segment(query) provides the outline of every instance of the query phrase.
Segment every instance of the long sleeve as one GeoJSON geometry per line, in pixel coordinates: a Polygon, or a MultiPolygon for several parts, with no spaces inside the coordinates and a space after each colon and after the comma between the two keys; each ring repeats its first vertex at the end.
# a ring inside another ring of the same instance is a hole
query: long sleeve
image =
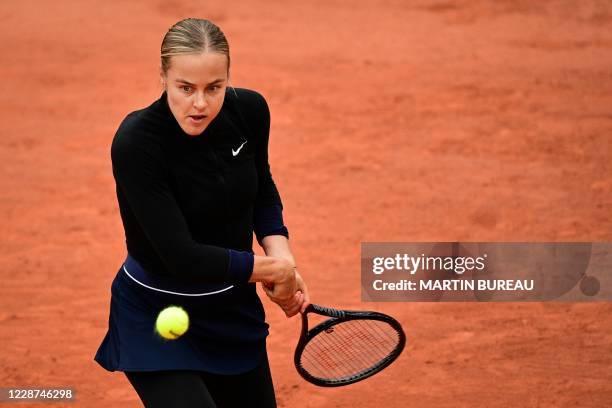
{"type": "Polygon", "coordinates": [[[282,215],[283,206],[280,195],[273,180],[268,159],[268,152],[270,125],[270,111],[265,99],[257,92],[244,90],[240,93],[241,105],[241,110],[248,128],[254,139],[255,147],[255,160],[258,177],[258,190],[254,208],[254,231],[259,243],[266,235],[283,235],[288,237],[288,231],[284,223],[282,215]]]}

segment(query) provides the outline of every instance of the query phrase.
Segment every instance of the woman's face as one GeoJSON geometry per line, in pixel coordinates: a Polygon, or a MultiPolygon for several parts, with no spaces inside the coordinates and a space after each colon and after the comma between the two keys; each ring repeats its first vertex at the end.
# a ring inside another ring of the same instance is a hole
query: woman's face
{"type": "Polygon", "coordinates": [[[170,67],[166,73],[160,73],[167,92],[169,108],[184,132],[191,136],[196,136],[202,133],[219,112],[223,104],[228,77],[227,59],[225,55],[214,52],[203,52],[205,53],[179,55],[171,57],[170,67]]]}

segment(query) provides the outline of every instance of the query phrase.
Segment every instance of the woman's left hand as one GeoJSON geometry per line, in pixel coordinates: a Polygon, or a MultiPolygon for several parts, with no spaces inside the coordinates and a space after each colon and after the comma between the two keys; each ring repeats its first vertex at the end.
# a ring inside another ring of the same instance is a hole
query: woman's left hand
{"type": "Polygon", "coordinates": [[[304,312],[306,308],[310,303],[310,298],[308,290],[306,285],[296,268],[295,274],[296,276],[297,287],[297,291],[302,293],[303,295],[303,300],[300,305],[299,310],[300,313],[304,313],[304,312]]]}
{"type": "Polygon", "coordinates": [[[303,313],[310,302],[310,298],[307,286],[295,267],[295,260],[291,252],[288,239],[284,236],[278,235],[271,235],[263,238],[262,243],[266,255],[283,258],[290,262],[294,267],[296,287],[296,292],[294,296],[289,302],[276,299],[273,285],[263,285],[264,291],[272,301],[278,304],[283,310],[288,317],[293,316],[299,312],[303,313]]]}
{"type": "Polygon", "coordinates": [[[273,284],[271,285],[264,284],[262,285],[265,292],[271,300],[282,308],[288,318],[297,314],[298,312],[303,313],[306,308],[310,303],[309,293],[306,285],[296,268],[295,272],[296,288],[297,286],[296,292],[293,298],[290,302],[282,302],[276,298],[273,284]]]}

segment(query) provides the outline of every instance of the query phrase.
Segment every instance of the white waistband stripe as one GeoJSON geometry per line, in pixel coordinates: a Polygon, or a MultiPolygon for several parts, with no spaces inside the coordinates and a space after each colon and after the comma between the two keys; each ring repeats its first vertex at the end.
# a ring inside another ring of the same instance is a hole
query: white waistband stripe
{"type": "Polygon", "coordinates": [[[199,293],[193,293],[195,294],[187,293],[183,293],[170,291],[152,287],[141,282],[134,278],[128,271],[124,263],[123,269],[128,276],[135,282],[144,287],[152,290],[169,294],[184,296],[204,296],[217,294],[228,290],[234,287],[231,285],[223,289],[211,292],[199,293]]]}

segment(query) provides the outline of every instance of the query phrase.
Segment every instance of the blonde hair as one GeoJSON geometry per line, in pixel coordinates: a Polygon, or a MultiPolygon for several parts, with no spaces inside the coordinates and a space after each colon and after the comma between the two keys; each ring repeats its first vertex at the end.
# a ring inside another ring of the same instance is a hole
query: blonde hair
{"type": "Polygon", "coordinates": [[[229,46],[226,37],[219,27],[210,21],[205,19],[188,18],[178,22],[171,27],[164,37],[161,47],[161,68],[164,75],[166,75],[171,63],[171,57],[176,55],[200,53],[205,52],[216,52],[227,56],[227,68],[229,73],[230,61],[229,46]]]}

